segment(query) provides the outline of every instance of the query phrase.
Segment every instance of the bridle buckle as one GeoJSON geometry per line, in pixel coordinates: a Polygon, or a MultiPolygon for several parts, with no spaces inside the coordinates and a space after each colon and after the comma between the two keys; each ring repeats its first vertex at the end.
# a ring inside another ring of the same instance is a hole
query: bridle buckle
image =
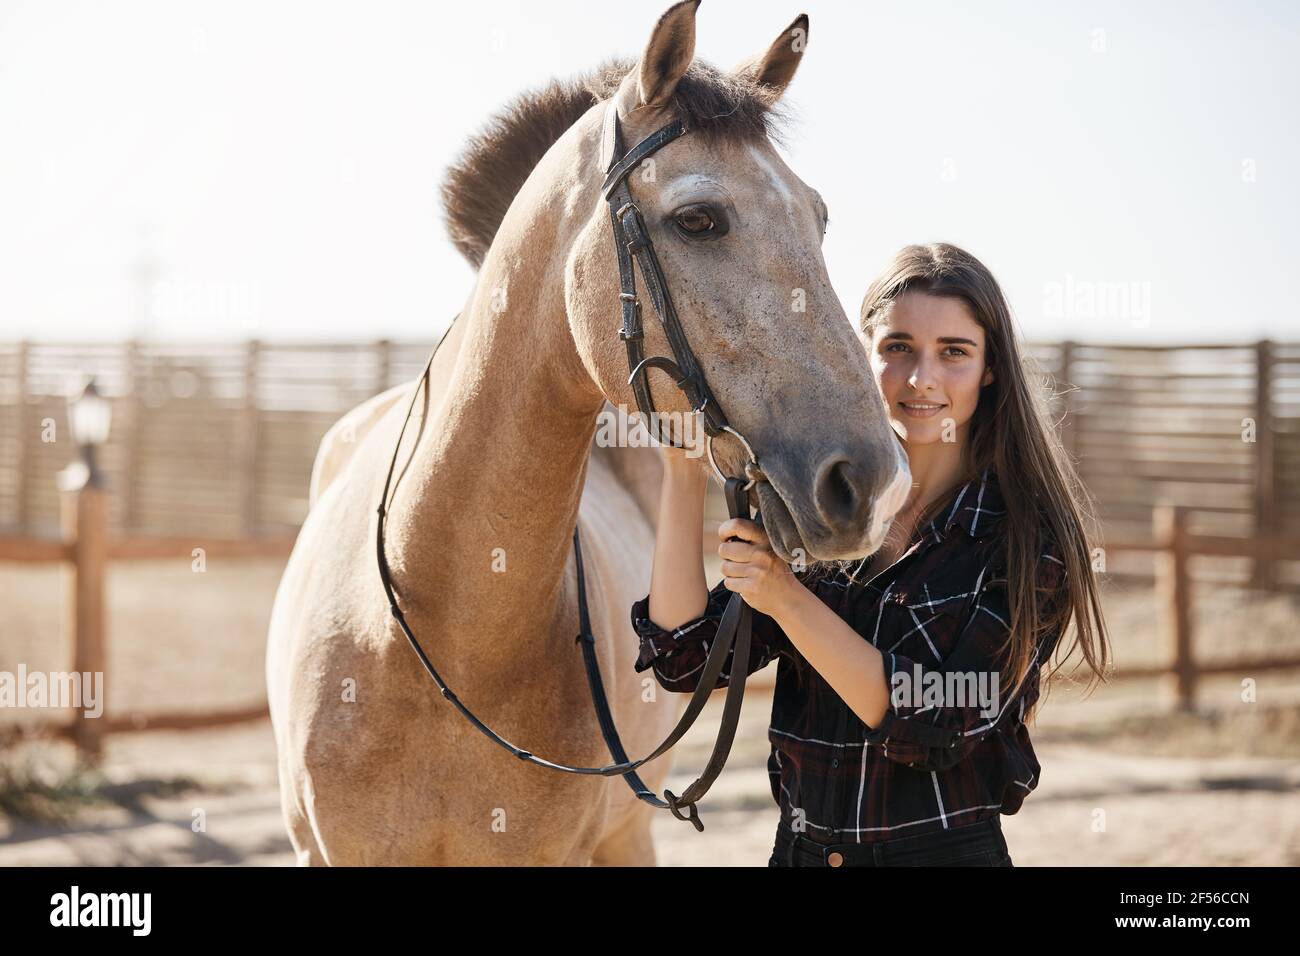
{"type": "Polygon", "coordinates": [[[664,797],[670,811],[676,818],[685,822],[691,822],[698,832],[703,832],[704,827],[698,816],[697,804],[693,801],[684,805],[679,798],[669,790],[665,789],[664,797]],[[684,816],[680,811],[681,806],[688,806],[688,815],[684,816]]]}

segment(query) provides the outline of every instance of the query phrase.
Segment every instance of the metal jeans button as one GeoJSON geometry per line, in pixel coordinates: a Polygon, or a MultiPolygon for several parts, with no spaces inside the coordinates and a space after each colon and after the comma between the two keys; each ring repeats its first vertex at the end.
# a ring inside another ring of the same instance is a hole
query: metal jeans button
{"type": "Polygon", "coordinates": [[[841,853],[837,852],[831,852],[827,857],[827,862],[829,866],[838,867],[843,865],[844,859],[841,853]]]}

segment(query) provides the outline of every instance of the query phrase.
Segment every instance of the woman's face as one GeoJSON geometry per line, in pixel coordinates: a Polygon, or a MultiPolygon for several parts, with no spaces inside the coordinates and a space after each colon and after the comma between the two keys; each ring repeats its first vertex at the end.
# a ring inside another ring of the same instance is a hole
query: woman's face
{"type": "Polygon", "coordinates": [[[967,423],[975,412],[983,386],[993,381],[993,372],[986,367],[985,334],[964,300],[909,291],[898,298],[867,344],[876,380],[886,403],[894,430],[908,445],[964,441],[967,423]]]}

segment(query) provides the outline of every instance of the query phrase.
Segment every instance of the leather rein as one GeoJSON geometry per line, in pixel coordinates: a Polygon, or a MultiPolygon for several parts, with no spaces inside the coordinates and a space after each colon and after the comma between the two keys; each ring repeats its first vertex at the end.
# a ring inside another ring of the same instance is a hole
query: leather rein
{"type": "MultiPolygon", "coordinates": [[[[740,717],[751,646],[751,610],[739,594],[732,592],[693,693],[675,728],[652,753],[636,761],[629,760],[618,735],[601,680],[587,602],[580,538],[575,525],[574,539],[580,628],[575,642],[581,644],[587,676],[601,730],[614,763],[603,767],[574,767],[540,758],[504,739],[475,716],[444,682],[414,635],[398,603],[385,552],[385,525],[399,449],[421,388],[417,385],[396,443],[379,505],[376,538],[378,569],[391,612],[424,667],[447,700],[478,730],[521,760],[561,772],[603,776],[622,775],[637,798],[703,830],[696,806],[720,773],[728,758],[740,717]],[[715,688],[730,655],[732,664],[719,732],[711,757],[698,779],[678,796],[666,788],[661,800],[640,779],[635,769],[667,752],[691,728],[715,688]]],[[[630,379],[640,413],[656,439],[667,445],[657,424],[647,374],[651,367],[668,372],[704,422],[709,462],[722,485],[731,517],[749,517],[748,491],[764,477],[749,442],[728,424],[681,326],[641,213],[632,198],[627,180],[641,161],[688,131],[680,118],[654,132],[624,153],[621,126],[613,100],[606,105],[601,153],[611,157],[601,192],[608,204],[618,261],[622,323],[618,336],[627,346],[630,379]],[[633,260],[638,263],[651,301],[675,357],[643,357],[644,335],[633,260]],[[712,440],[726,432],[740,441],[749,457],[745,467],[747,481],[722,474],[713,455],[712,440]]],[[[450,325],[437,343],[421,377],[428,402],[429,376],[435,356],[450,331],[450,325]]]]}

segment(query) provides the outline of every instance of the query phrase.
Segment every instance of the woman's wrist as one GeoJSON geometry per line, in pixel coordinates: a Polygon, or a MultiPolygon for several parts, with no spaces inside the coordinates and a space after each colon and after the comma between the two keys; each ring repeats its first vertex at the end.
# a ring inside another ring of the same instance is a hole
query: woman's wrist
{"type": "Polygon", "coordinates": [[[802,615],[803,602],[810,598],[817,600],[804,584],[791,573],[788,579],[785,593],[770,615],[780,625],[784,626],[784,622],[802,615]]]}
{"type": "Polygon", "coordinates": [[[707,472],[695,461],[684,457],[676,458],[665,456],[664,476],[666,481],[678,488],[685,490],[703,489],[706,485],[709,477],[707,472]]]}

